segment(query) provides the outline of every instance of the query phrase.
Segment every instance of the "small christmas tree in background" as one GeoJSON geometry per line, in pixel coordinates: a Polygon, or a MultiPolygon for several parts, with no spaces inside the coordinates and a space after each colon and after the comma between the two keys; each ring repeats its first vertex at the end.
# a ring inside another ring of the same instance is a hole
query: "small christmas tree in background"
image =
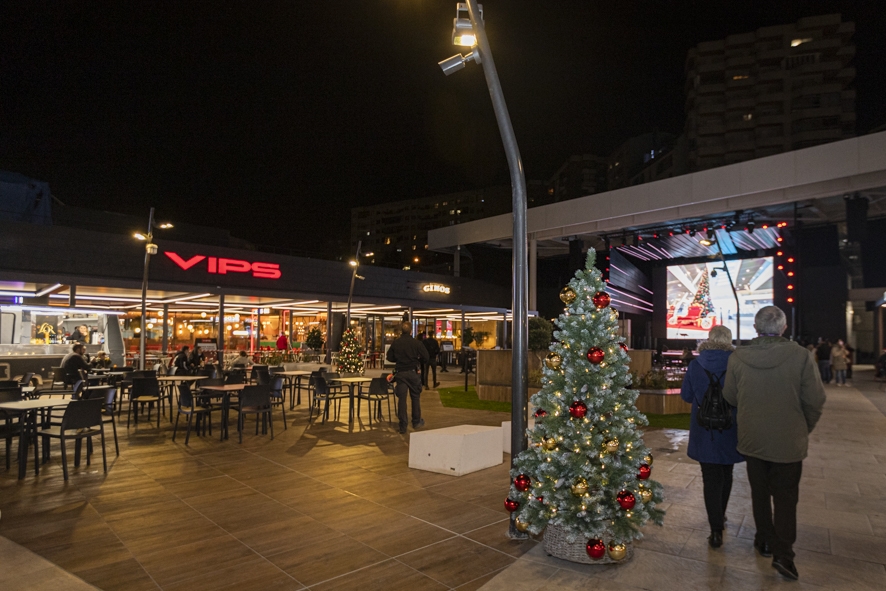
{"type": "Polygon", "coordinates": [[[344,373],[356,373],[363,374],[364,368],[363,360],[361,356],[362,350],[357,339],[356,335],[352,329],[348,328],[343,334],[338,357],[338,371],[344,373]]]}
{"type": "Polygon", "coordinates": [[[705,317],[714,314],[715,310],[710,293],[710,286],[709,273],[705,265],[699,285],[691,305],[696,305],[701,307],[701,317],[705,317]]]}
{"type": "Polygon", "coordinates": [[[580,270],[559,295],[568,307],[556,322],[558,328],[543,369],[542,390],[530,398],[535,408],[535,426],[529,430],[529,448],[518,455],[512,474],[513,482],[505,507],[517,513],[517,529],[537,534],[544,530],[548,553],[579,562],[614,562],[631,556],[631,541],[643,536],[638,529],[649,520],[661,525],[665,513],[655,506],[662,501],[660,484],[649,479],[653,457],[642,441],[640,427],[649,423],[634,405],[638,393],[630,388],[627,348],[618,335],[617,313],[612,307],[599,271],[594,268],[595,251],[589,251],[585,270],[580,270]]]}

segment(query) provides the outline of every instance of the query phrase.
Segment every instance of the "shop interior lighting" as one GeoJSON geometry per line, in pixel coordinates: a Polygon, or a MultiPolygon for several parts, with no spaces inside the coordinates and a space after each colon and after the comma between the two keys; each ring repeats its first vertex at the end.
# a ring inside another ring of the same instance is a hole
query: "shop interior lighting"
{"type": "Polygon", "coordinates": [[[82,314],[94,314],[117,315],[122,315],[125,313],[107,308],[89,308],[42,306],[0,306],[3,309],[10,309],[39,312],[41,313],[62,315],[71,313],[82,314]]]}
{"type": "Polygon", "coordinates": [[[63,286],[59,283],[58,283],[54,285],[43,289],[35,293],[33,297],[41,297],[50,293],[63,286]]]}

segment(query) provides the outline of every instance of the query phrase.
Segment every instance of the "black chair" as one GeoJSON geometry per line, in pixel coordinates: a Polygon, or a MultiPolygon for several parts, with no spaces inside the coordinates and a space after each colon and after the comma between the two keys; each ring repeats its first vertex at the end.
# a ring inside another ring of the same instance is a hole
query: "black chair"
{"type": "Polygon", "coordinates": [[[175,420],[174,430],[172,440],[175,441],[179,419],[182,414],[187,416],[187,425],[185,445],[188,445],[193,418],[197,418],[197,432],[199,435],[201,423],[203,427],[203,435],[206,435],[206,426],[208,422],[209,434],[212,435],[211,426],[211,418],[212,406],[199,406],[194,403],[194,398],[188,383],[183,383],[179,385],[178,413],[175,420]]]}
{"type": "MultiPolygon", "coordinates": [[[[5,441],[6,469],[9,470],[11,466],[11,448],[13,438],[20,434],[22,425],[21,420],[13,422],[14,418],[23,418],[23,415],[10,414],[0,409],[0,435],[5,441]]],[[[22,399],[20,387],[18,389],[6,388],[0,388],[0,402],[11,402],[18,401],[22,399]]]]}
{"type": "Polygon", "coordinates": [[[244,388],[241,392],[239,398],[239,405],[235,408],[239,412],[238,421],[239,442],[242,443],[242,435],[245,424],[245,416],[249,414],[256,414],[256,435],[258,435],[258,429],[259,417],[261,417],[264,433],[264,421],[267,420],[270,426],[271,439],[275,438],[273,432],[272,409],[269,385],[251,385],[244,388]]]}
{"type": "Polygon", "coordinates": [[[158,404],[157,415],[157,427],[159,430],[161,411],[159,407],[163,399],[160,395],[159,383],[156,378],[143,377],[133,379],[130,394],[130,398],[129,407],[127,413],[127,428],[129,428],[134,408],[135,420],[136,426],[138,423],[138,404],[144,409],[144,405],[148,405],[148,420],[150,423],[150,415],[152,404],[158,404]]]}
{"type": "Polygon", "coordinates": [[[372,424],[373,415],[377,416],[380,420],[382,418],[381,405],[382,401],[386,399],[388,404],[389,416],[389,423],[392,419],[391,408],[391,399],[393,392],[386,378],[372,378],[367,391],[361,391],[357,396],[358,400],[357,415],[360,416],[360,409],[361,405],[360,400],[367,400],[369,409],[369,415],[370,427],[372,424]],[[375,408],[372,407],[375,403],[375,408]]]}
{"type": "Polygon", "coordinates": [[[114,386],[100,386],[93,387],[83,392],[84,399],[100,399],[103,403],[103,408],[102,419],[105,424],[111,424],[114,437],[116,456],[120,455],[119,448],[119,444],[114,413],[116,406],[116,402],[118,389],[114,386]]]}
{"type": "Polygon", "coordinates": [[[67,454],[66,447],[67,440],[71,439],[75,440],[75,467],[79,466],[82,440],[87,438],[87,465],[89,465],[92,448],[92,437],[100,434],[101,442],[104,472],[107,473],[107,464],[105,444],[104,423],[102,416],[102,410],[103,400],[97,398],[85,400],[74,400],[67,406],[60,426],[43,429],[36,434],[44,440],[44,447],[48,447],[48,438],[60,438],[64,479],[68,480],[67,454]]]}
{"type": "Polygon", "coordinates": [[[270,372],[267,366],[253,366],[251,374],[251,380],[257,385],[270,385],[270,372]]]}
{"type": "Polygon", "coordinates": [[[20,385],[24,387],[30,386],[33,378],[35,374],[34,372],[26,372],[20,381],[20,385]]]}
{"type": "Polygon", "coordinates": [[[201,376],[205,376],[210,379],[214,379],[218,377],[218,370],[214,364],[209,364],[199,369],[197,375],[201,376]]]}
{"type": "Polygon", "coordinates": [[[246,375],[245,370],[233,370],[224,378],[223,383],[226,384],[242,384],[246,382],[246,375]]]}
{"type": "Polygon", "coordinates": [[[288,429],[288,428],[285,416],[285,405],[284,382],[284,376],[278,375],[271,375],[270,393],[272,406],[280,406],[281,408],[284,424],[284,430],[288,429]]]}
{"type": "Polygon", "coordinates": [[[309,418],[309,423],[312,422],[314,408],[316,407],[319,413],[321,402],[323,405],[323,423],[325,423],[329,414],[329,407],[331,402],[335,404],[336,411],[335,416],[337,421],[340,411],[340,401],[348,396],[340,391],[333,390],[329,387],[325,378],[320,376],[313,378],[313,392],[309,418]]]}

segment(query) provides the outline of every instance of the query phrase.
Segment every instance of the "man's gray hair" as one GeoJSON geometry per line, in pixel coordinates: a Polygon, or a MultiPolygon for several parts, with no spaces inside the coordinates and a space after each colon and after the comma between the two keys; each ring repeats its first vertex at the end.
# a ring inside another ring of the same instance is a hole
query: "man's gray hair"
{"type": "Polygon", "coordinates": [[[758,335],[782,335],[787,326],[787,322],[785,314],[781,309],[775,306],[766,306],[757,312],[755,318],[754,325],[758,335]]]}
{"type": "Polygon", "coordinates": [[[732,331],[726,326],[719,325],[712,328],[709,333],[709,338],[698,346],[698,351],[711,350],[722,350],[731,351],[735,348],[732,345],[732,331]]]}

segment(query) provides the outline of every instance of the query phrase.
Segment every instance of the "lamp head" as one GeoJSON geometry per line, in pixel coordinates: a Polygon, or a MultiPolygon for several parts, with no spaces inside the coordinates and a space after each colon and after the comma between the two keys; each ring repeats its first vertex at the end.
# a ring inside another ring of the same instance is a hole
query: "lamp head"
{"type": "Polygon", "coordinates": [[[148,243],[145,245],[147,254],[152,255],[152,256],[157,254],[158,250],[158,246],[156,244],[152,243],[148,243]]]}
{"type": "MultiPolygon", "coordinates": [[[[469,12],[467,3],[457,3],[457,14],[453,22],[452,41],[455,46],[472,47],[477,44],[477,37],[470,20],[469,12]]],[[[482,23],[483,10],[482,5],[479,5],[480,15],[480,19],[482,23]]]]}
{"type": "Polygon", "coordinates": [[[132,235],[136,238],[141,241],[147,241],[149,237],[141,233],[137,232],[132,235]]]}
{"type": "Polygon", "coordinates": [[[163,229],[169,229],[174,227],[172,223],[167,223],[169,222],[165,223],[162,223],[157,226],[158,228],[163,229]]]}
{"type": "Polygon", "coordinates": [[[349,263],[349,265],[353,267],[357,267],[358,265],[357,261],[353,260],[350,260],[349,263]]]}

